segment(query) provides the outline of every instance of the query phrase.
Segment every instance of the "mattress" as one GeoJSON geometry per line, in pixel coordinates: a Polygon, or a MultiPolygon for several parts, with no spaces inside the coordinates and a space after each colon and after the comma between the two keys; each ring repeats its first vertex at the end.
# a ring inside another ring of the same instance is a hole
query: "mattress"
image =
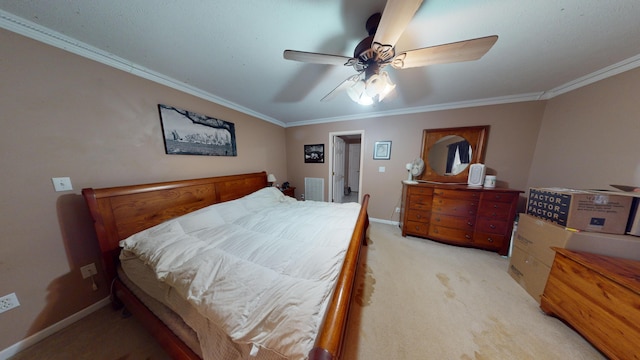
{"type": "MultiPolygon", "coordinates": [[[[122,282],[175,334],[192,350],[201,357],[204,358],[199,339],[191,324],[197,324],[203,321],[201,317],[192,306],[173,291],[170,286],[156,280],[153,270],[137,258],[130,258],[120,263],[119,276],[122,282]]],[[[209,343],[216,344],[208,349],[209,358],[231,360],[241,359],[264,360],[286,360],[281,355],[263,348],[258,353],[252,354],[252,345],[234,343],[219,327],[211,326],[208,331],[209,343]]]]}
{"type": "Polygon", "coordinates": [[[256,355],[271,359],[304,359],[312,347],[344,258],[359,211],[359,204],[338,204],[309,201],[301,203],[285,196],[277,189],[267,188],[240,199],[211,206],[155,226],[122,241],[121,261],[123,269],[136,285],[174,311],[197,333],[203,357],[207,359],[241,359],[256,355]],[[220,341],[229,343],[223,355],[218,352],[220,341]]]}

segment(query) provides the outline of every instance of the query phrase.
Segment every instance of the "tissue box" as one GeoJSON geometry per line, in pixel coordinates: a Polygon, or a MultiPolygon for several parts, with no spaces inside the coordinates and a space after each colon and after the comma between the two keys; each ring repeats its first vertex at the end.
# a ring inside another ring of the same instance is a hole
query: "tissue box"
{"type": "Polygon", "coordinates": [[[530,188],[527,203],[526,213],[539,218],[547,220],[568,228],[589,231],[616,234],[625,234],[633,199],[631,197],[591,191],[560,188],[530,188]]]}

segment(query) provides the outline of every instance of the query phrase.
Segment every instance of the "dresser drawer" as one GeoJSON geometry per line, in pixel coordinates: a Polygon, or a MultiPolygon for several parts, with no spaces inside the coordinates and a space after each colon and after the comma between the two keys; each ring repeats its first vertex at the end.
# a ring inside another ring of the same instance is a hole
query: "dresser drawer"
{"type": "Polygon", "coordinates": [[[511,220],[513,219],[508,219],[511,212],[511,203],[507,203],[494,201],[486,201],[482,200],[478,209],[478,215],[482,217],[495,218],[511,220]]]}
{"type": "Polygon", "coordinates": [[[489,191],[485,191],[482,195],[482,200],[502,202],[505,203],[510,203],[519,195],[516,193],[509,192],[489,191]]]}
{"type": "Polygon", "coordinates": [[[431,196],[433,193],[433,189],[431,188],[416,186],[410,186],[408,189],[408,193],[410,196],[413,195],[420,195],[431,196]]]}
{"type": "Polygon", "coordinates": [[[414,210],[430,210],[432,207],[432,199],[430,196],[426,195],[410,195],[409,197],[408,204],[408,208],[414,210]]]}
{"type": "Polygon", "coordinates": [[[425,223],[413,221],[406,221],[405,225],[405,229],[403,229],[407,234],[425,237],[428,235],[429,228],[428,223],[425,223]]]}
{"type": "Polygon", "coordinates": [[[473,239],[473,230],[456,229],[430,224],[428,235],[438,238],[456,242],[463,244],[470,244],[473,239]]]}
{"type": "Polygon", "coordinates": [[[487,249],[500,249],[503,245],[507,238],[506,236],[496,234],[477,232],[474,235],[473,241],[476,246],[487,249]]]}
{"type": "Polygon", "coordinates": [[[476,228],[477,231],[482,232],[494,234],[499,234],[504,235],[507,231],[509,227],[509,223],[503,220],[497,220],[489,218],[478,218],[476,228]]]}
{"type": "Polygon", "coordinates": [[[407,212],[407,220],[410,221],[415,221],[424,223],[428,223],[430,219],[431,215],[431,211],[411,210],[407,212]]]}
{"type": "Polygon", "coordinates": [[[432,213],[431,220],[431,224],[439,226],[447,227],[451,228],[464,229],[469,231],[473,231],[475,222],[475,217],[471,216],[467,217],[457,216],[453,216],[437,213],[432,213]]]}
{"type": "Polygon", "coordinates": [[[475,191],[454,190],[452,189],[434,189],[433,192],[434,197],[438,196],[439,197],[458,199],[479,200],[481,192],[475,191]]]}
{"type": "Polygon", "coordinates": [[[478,202],[474,200],[459,199],[435,197],[433,199],[432,211],[443,214],[458,216],[474,216],[477,212],[477,208],[478,202]]]}

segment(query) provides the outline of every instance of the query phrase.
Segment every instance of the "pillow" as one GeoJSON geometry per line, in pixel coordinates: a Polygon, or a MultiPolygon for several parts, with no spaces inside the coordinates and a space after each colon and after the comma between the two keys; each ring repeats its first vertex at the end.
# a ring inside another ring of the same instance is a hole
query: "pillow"
{"type": "Polygon", "coordinates": [[[272,206],[277,205],[286,201],[285,196],[280,190],[274,187],[266,187],[248,195],[242,198],[243,205],[250,211],[258,211],[272,206]]]}

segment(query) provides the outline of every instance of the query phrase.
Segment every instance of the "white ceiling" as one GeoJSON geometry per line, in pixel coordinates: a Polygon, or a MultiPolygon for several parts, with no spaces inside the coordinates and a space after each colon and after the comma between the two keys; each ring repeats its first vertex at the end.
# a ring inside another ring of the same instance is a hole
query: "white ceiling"
{"type": "Polygon", "coordinates": [[[320,102],[321,98],[356,71],[351,67],[308,64],[284,60],[282,54],[287,49],[351,56],[357,43],[367,35],[364,25],[369,16],[384,9],[385,0],[257,0],[253,1],[139,0],[90,1],[86,0],[0,0],[0,26],[25,35],[284,126],[382,116],[495,103],[545,99],[617,73],[640,66],[640,0],[425,0],[396,45],[397,52],[491,35],[499,35],[497,43],[481,60],[401,70],[386,67],[397,86],[396,91],[381,103],[366,107],[353,103],[344,92],[329,102],[320,102]]]}

